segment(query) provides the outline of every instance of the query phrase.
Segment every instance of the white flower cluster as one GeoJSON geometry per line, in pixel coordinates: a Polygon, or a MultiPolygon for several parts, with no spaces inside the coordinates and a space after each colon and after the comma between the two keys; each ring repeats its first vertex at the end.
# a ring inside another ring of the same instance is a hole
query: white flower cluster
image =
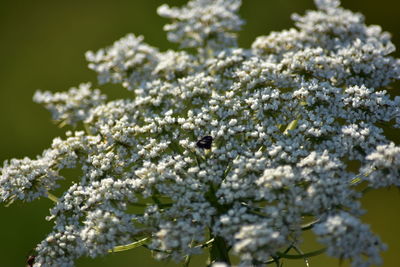
{"type": "Polygon", "coordinates": [[[243,22],[237,14],[241,1],[235,0],[198,0],[196,1],[189,1],[187,5],[182,8],[171,8],[166,4],[159,7],[157,11],[160,16],[171,19],[172,23],[164,26],[164,30],[168,32],[168,41],[179,43],[183,47],[208,48],[216,50],[236,45],[236,36],[235,32],[239,31],[243,22]]]}
{"type": "Polygon", "coordinates": [[[90,63],[89,68],[97,72],[99,81],[101,84],[109,82],[118,83],[122,83],[125,87],[136,86],[136,84],[140,84],[142,80],[148,79],[157,61],[158,50],[144,43],[142,35],[137,37],[133,34],[129,34],[121,40],[116,41],[112,47],[107,49],[102,49],[96,52],[88,51],[86,54],[86,58],[90,63]]]}
{"type": "Polygon", "coordinates": [[[369,185],[374,188],[387,187],[393,185],[400,187],[400,147],[396,147],[393,142],[387,145],[381,145],[377,146],[376,151],[369,154],[366,158],[368,161],[364,169],[364,173],[371,173],[368,175],[364,176],[364,180],[368,181],[369,185]]]}
{"type": "Polygon", "coordinates": [[[76,132],[74,137],[71,132],[67,132],[67,139],[55,138],[50,149],[45,150],[42,155],[33,160],[28,158],[20,159],[13,159],[9,161],[5,161],[2,170],[0,178],[0,196],[2,201],[11,203],[15,200],[31,201],[42,196],[47,196],[48,192],[58,187],[56,182],[61,179],[65,179],[58,173],[62,169],[76,167],[79,159],[79,153],[86,151],[92,147],[96,147],[101,140],[98,136],[86,136],[81,132],[76,132]]]}
{"type": "Polygon", "coordinates": [[[370,232],[369,226],[364,224],[357,218],[343,211],[332,215],[328,215],[326,219],[321,223],[315,226],[314,231],[321,238],[318,240],[328,246],[327,253],[331,256],[337,257],[341,259],[351,259],[354,266],[362,267],[382,264],[379,254],[381,250],[385,250],[386,246],[381,243],[379,239],[370,232]]]}
{"type": "Polygon", "coordinates": [[[104,104],[106,96],[101,94],[98,89],[94,90],[90,90],[91,84],[89,83],[79,85],[79,88],[71,88],[67,93],[56,93],[54,94],[49,91],[42,92],[38,91],[34,94],[33,100],[38,103],[42,104],[51,111],[54,120],[62,126],[67,124],[75,126],[78,122],[83,121],[89,116],[91,109],[99,105],[104,104]]]}
{"type": "Polygon", "coordinates": [[[72,266],[75,259],[85,255],[95,257],[124,246],[135,246],[136,241],[154,251],[157,258],[170,258],[179,261],[210,246],[210,262],[218,266],[229,266],[229,252],[238,255],[241,266],[262,265],[272,260],[276,261],[300,246],[302,232],[312,228],[330,255],[351,260],[353,266],[367,266],[380,263],[380,251],[385,247],[358,218],[363,212],[360,207],[360,184],[374,188],[400,185],[400,150],[384,135],[381,124],[394,122],[393,127],[400,127],[400,98],[392,98],[384,91],[387,85],[400,77],[400,61],[388,55],[395,50],[389,35],[376,26],[365,26],[363,16],[341,8],[339,0],[316,0],[318,11],[308,11],[305,16],[293,15],[297,27],[257,38],[249,50],[236,47],[235,34],[243,23],[237,15],[241,0],[191,0],[184,8],[159,7],[159,14],[173,20],[166,28],[170,40],[190,50],[162,52],[144,43],[142,37],[128,35],[107,48],[86,54],[90,68],[97,72],[100,83],[118,83],[133,92],[131,99],[107,101],[98,90],[91,90],[89,85],[82,85],[65,93],[36,93],[35,99],[51,111],[56,121],[78,127],[84,125],[85,131],[67,132],[66,139],[56,138],[51,147],[35,160],[28,159],[7,161],[1,170],[0,185],[0,198],[4,203],[16,200],[29,201],[49,194],[63,177],[58,173],[65,168],[81,168],[82,176],[59,197],[48,219],[56,222],[53,231],[36,249],[35,266],[72,266]]]}

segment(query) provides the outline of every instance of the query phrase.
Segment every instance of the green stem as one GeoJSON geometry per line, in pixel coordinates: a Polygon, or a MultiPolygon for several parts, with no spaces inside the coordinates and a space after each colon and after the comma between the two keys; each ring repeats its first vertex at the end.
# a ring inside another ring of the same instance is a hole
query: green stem
{"type": "Polygon", "coordinates": [[[89,124],[85,123],[83,123],[83,126],[85,131],[88,135],[92,135],[92,132],[91,132],[89,124]]]}
{"type": "Polygon", "coordinates": [[[111,249],[108,251],[109,253],[118,252],[124,251],[136,248],[141,246],[147,243],[150,238],[148,237],[142,239],[131,243],[126,245],[117,246],[112,249],[111,249]]]}
{"type": "Polygon", "coordinates": [[[225,240],[221,237],[218,236],[214,237],[214,241],[209,251],[210,252],[210,256],[209,260],[210,264],[217,262],[223,262],[228,264],[229,265],[231,264],[230,261],[228,252],[229,250],[225,240]]]}
{"type": "Polygon", "coordinates": [[[58,198],[52,194],[48,192],[47,193],[47,197],[52,201],[56,203],[58,202],[58,198]]]}
{"type": "Polygon", "coordinates": [[[326,250],[326,248],[323,248],[318,250],[306,253],[300,255],[296,255],[286,254],[279,252],[277,252],[277,256],[280,258],[293,259],[303,259],[319,255],[325,252],[326,250]]]}
{"type": "Polygon", "coordinates": [[[191,260],[191,256],[190,255],[186,255],[185,258],[183,265],[183,267],[189,267],[189,266],[191,260]]]}
{"type": "Polygon", "coordinates": [[[297,126],[298,122],[298,119],[297,119],[295,120],[294,120],[287,125],[286,129],[285,129],[283,134],[286,135],[288,134],[290,130],[294,130],[297,126]]]}
{"type": "Polygon", "coordinates": [[[313,228],[315,224],[316,224],[321,220],[317,219],[313,221],[302,225],[301,228],[302,231],[308,230],[313,228]]]}
{"type": "Polygon", "coordinates": [[[208,247],[214,242],[214,238],[211,238],[211,239],[200,245],[196,246],[196,247],[200,248],[204,248],[208,247]]]}
{"type": "Polygon", "coordinates": [[[304,261],[306,265],[306,267],[310,267],[309,264],[309,262],[308,257],[305,257],[304,254],[301,249],[296,247],[297,246],[293,246],[294,250],[299,254],[302,256],[303,256],[304,261]]]}

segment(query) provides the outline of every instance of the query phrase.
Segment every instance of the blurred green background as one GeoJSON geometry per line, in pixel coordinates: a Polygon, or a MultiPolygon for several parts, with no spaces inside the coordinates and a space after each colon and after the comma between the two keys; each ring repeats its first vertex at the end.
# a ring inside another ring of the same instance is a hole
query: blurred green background
{"type": "MultiPolygon", "coordinates": [[[[166,21],[155,14],[156,7],[165,2],[171,5],[182,5],[185,1],[179,0],[138,0],[134,1],[112,0],[61,1],[53,0],[0,0],[0,7],[0,133],[0,161],[14,157],[19,158],[26,156],[33,157],[49,146],[53,138],[60,135],[64,132],[51,123],[49,113],[42,107],[32,102],[32,97],[36,89],[60,91],[87,81],[97,84],[95,74],[86,67],[84,52],[88,50],[96,50],[109,45],[129,32],[144,35],[146,42],[163,50],[177,47],[167,42],[162,27],[166,21]]],[[[8,208],[0,206],[0,266],[11,267],[24,266],[26,258],[35,244],[41,241],[51,229],[52,224],[44,220],[52,203],[45,198],[33,203],[25,204],[17,203],[8,208]]],[[[314,8],[311,0],[243,0],[242,16],[247,22],[239,39],[241,47],[249,47],[256,36],[268,34],[272,30],[279,30],[291,27],[290,13],[296,12],[301,14],[307,9],[314,8]]],[[[399,266],[400,238],[400,195],[396,189],[369,192],[362,204],[368,211],[364,218],[389,246],[389,250],[383,254],[384,266],[399,266]]],[[[400,49],[400,25],[399,20],[400,0],[342,0],[343,7],[363,13],[366,17],[367,24],[377,24],[392,33],[394,42],[400,49]]],[[[155,262],[147,251],[139,249],[96,259],[82,259],[77,262],[77,266],[84,267],[97,266],[178,266],[173,263],[155,262]]],[[[339,261],[325,256],[311,258],[311,266],[339,266],[339,261]]],[[[102,86],[101,89],[114,97],[126,96],[126,91],[117,86],[102,86]]],[[[284,266],[306,266],[300,261],[286,261],[284,266]]],[[[205,256],[199,256],[192,266],[201,266],[205,256]]],[[[398,137],[395,143],[399,143],[398,132],[389,132],[390,136],[398,137]]],[[[309,241],[308,250],[319,246],[309,241]]]]}

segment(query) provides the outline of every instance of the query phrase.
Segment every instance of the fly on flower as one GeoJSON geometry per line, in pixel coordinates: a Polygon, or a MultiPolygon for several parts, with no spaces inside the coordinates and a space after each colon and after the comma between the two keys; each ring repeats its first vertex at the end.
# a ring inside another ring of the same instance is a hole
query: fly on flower
{"type": "Polygon", "coordinates": [[[197,147],[204,149],[211,149],[211,145],[213,140],[213,137],[209,136],[205,136],[200,139],[200,140],[196,142],[197,147]]]}

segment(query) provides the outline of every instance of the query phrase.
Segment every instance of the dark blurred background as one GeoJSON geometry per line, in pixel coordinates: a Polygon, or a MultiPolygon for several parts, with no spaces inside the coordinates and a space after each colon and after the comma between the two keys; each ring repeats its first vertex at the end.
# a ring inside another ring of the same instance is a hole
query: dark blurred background
{"type": "MultiPolygon", "coordinates": [[[[181,5],[187,1],[179,0],[99,0],[73,1],[39,0],[35,1],[21,0],[0,0],[0,7],[0,158],[0,162],[13,157],[20,158],[25,156],[34,157],[48,147],[54,137],[63,135],[64,129],[59,129],[51,123],[50,114],[39,105],[32,102],[32,97],[36,89],[62,91],[83,82],[91,81],[97,87],[96,75],[88,69],[84,57],[85,51],[98,49],[109,45],[129,32],[144,35],[146,42],[163,50],[177,46],[167,42],[162,27],[166,21],[156,15],[156,8],[165,2],[171,5],[181,5]]],[[[11,267],[24,266],[26,258],[34,246],[43,239],[53,226],[44,219],[53,203],[45,198],[35,202],[27,204],[18,203],[6,208],[1,204],[0,211],[0,266],[11,267]]],[[[241,12],[243,18],[247,21],[239,40],[241,46],[248,47],[257,36],[292,27],[290,14],[294,12],[303,14],[306,9],[314,8],[312,0],[244,0],[241,12]]],[[[397,189],[375,191],[367,194],[363,201],[363,207],[369,211],[364,218],[389,246],[389,250],[383,254],[384,266],[398,266],[398,257],[400,249],[400,195],[397,189]]],[[[342,0],[342,6],[363,13],[366,17],[367,24],[380,24],[383,29],[392,33],[394,43],[400,49],[400,26],[399,22],[400,0],[342,0]]],[[[93,260],[89,259],[80,259],[76,265],[81,267],[104,266],[124,267],[129,266],[179,266],[173,263],[156,262],[145,249],[140,248],[135,250],[107,256],[93,260]]],[[[339,266],[339,261],[325,256],[311,258],[311,266],[339,266]]],[[[101,89],[113,97],[126,96],[125,90],[118,86],[102,86],[101,89]]],[[[305,250],[320,247],[306,235],[305,250]]],[[[284,266],[305,266],[303,261],[286,261],[284,266]]],[[[203,260],[207,257],[198,256],[192,266],[204,266],[203,260]]],[[[389,136],[398,136],[398,132],[389,132],[389,136]]],[[[399,57],[399,52],[394,53],[399,57]]],[[[396,85],[398,91],[400,86],[396,85]]]]}

